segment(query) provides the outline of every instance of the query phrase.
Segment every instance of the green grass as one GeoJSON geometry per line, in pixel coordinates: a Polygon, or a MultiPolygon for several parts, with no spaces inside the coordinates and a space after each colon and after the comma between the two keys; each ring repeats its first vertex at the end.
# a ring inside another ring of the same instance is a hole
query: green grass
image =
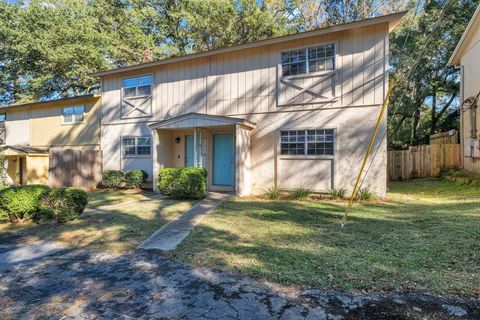
{"type": "Polygon", "coordinates": [[[478,296],[480,277],[480,186],[459,186],[455,183],[436,179],[426,179],[391,184],[387,201],[355,204],[351,212],[347,226],[341,230],[340,221],[346,202],[321,201],[315,202],[277,200],[265,201],[249,198],[238,198],[226,203],[208,216],[180,246],[175,255],[185,261],[227,270],[232,270],[283,284],[297,284],[351,291],[364,290],[368,291],[391,290],[413,291],[449,295],[478,296]]]}
{"type": "Polygon", "coordinates": [[[90,201],[88,207],[91,211],[83,214],[77,219],[64,224],[59,224],[52,222],[48,222],[37,224],[30,222],[25,222],[17,224],[0,224],[0,243],[26,243],[41,240],[57,241],[71,248],[83,247],[99,251],[104,251],[114,253],[123,253],[136,248],[136,246],[167,222],[177,217],[192,206],[193,202],[164,199],[153,199],[140,203],[126,203],[107,211],[94,209],[99,206],[118,204],[137,199],[147,199],[149,193],[123,191],[114,190],[112,191],[97,191],[89,194],[90,201]]]}
{"type": "Polygon", "coordinates": [[[111,205],[129,201],[136,200],[147,199],[148,196],[153,195],[153,192],[148,192],[136,189],[131,189],[119,190],[115,189],[109,190],[101,189],[89,192],[89,201],[88,208],[95,208],[101,206],[111,205]]]}

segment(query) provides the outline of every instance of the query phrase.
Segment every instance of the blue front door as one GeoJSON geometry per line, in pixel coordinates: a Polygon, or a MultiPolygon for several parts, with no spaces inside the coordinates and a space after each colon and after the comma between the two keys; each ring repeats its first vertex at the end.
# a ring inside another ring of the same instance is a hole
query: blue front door
{"type": "Polygon", "coordinates": [[[214,134],[213,137],[213,177],[212,175],[213,185],[233,186],[233,166],[234,154],[233,150],[234,142],[232,133],[223,133],[221,134],[214,134]]]}
{"type": "Polygon", "coordinates": [[[185,167],[193,167],[194,165],[194,136],[192,135],[186,135],[185,138],[185,167]]]}

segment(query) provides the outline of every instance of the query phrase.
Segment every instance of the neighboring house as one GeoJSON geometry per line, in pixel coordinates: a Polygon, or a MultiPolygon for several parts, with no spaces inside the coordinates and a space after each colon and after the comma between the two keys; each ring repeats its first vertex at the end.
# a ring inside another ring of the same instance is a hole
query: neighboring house
{"type": "Polygon", "coordinates": [[[459,67],[461,71],[461,99],[462,103],[460,111],[461,136],[461,140],[463,152],[463,167],[472,172],[480,173],[480,110],[479,106],[480,86],[480,5],[475,12],[449,61],[449,65],[459,67]]]}
{"type": "MultiPolygon", "coordinates": [[[[155,188],[158,169],[166,167],[196,166],[208,169],[208,190],[232,191],[240,195],[261,192],[272,185],[287,190],[301,185],[321,192],[339,186],[351,188],[358,173],[388,88],[388,74],[389,34],[405,14],[399,13],[292,35],[147,63],[93,74],[102,78],[102,145],[104,169],[142,169],[147,171],[155,188]]],[[[380,195],[386,194],[386,141],[382,140],[375,148],[376,154],[365,183],[371,190],[380,195]]],[[[383,118],[380,135],[386,130],[386,119],[383,118]]]]}
{"type": "Polygon", "coordinates": [[[0,145],[6,157],[7,163],[7,181],[14,184],[49,184],[49,170],[52,151],[58,149],[63,161],[60,167],[62,176],[67,177],[72,173],[67,164],[75,160],[70,158],[67,150],[83,150],[87,149],[100,150],[100,133],[101,105],[99,96],[90,95],[50,101],[0,107],[0,145]]]}

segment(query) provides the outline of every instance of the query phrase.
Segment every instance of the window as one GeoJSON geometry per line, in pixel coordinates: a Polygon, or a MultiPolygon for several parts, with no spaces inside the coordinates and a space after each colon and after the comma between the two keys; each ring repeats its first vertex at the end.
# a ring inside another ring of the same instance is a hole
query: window
{"type": "Polygon", "coordinates": [[[7,121],[6,120],[6,114],[4,113],[0,113],[0,123],[7,121]]]}
{"type": "Polygon", "coordinates": [[[131,78],[127,78],[123,80],[123,96],[127,98],[130,97],[148,96],[152,94],[152,78],[151,74],[146,76],[143,76],[131,78]]]}
{"type": "Polygon", "coordinates": [[[151,154],[151,137],[122,137],[122,148],[124,156],[143,156],[151,154]]]}
{"type": "Polygon", "coordinates": [[[320,46],[290,51],[282,53],[282,75],[285,76],[298,75],[326,71],[330,71],[335,69],[335,44],[329,44],[320,46]]]}
{"type": "Polygon", "coordinates": [[[76,106],[64,107],[63,109],[63,113],[62,122],[66,124],[79,123],[83,121],[84,119],[84,107],[85,106],[81,105],[80,106],[76,106]]]}
{"type": "Polygon", "coordinates": [[[281,131],[281,155],[334,155],[334,129],[319,129],[317,130],[307,130],[285,131],[281,131]]]}

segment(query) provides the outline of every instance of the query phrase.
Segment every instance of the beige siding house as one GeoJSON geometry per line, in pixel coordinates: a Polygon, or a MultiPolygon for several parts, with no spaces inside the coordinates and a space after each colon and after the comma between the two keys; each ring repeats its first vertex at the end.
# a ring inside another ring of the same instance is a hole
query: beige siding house
{"type": "Polygon", "coordinates": [[[49,184],[49,177],[50,151],[55,148],[62,150],[79,149],[91,149],[100,150],[100,133],[101,105],[99,96],[89,95],[84,96],[50,101],[0,107],[0,148],[2,148],[7,160],[7,182],[15,184],[49,184]]]}
{"type": "Polygon", "coordinates": [[[461,98],[462,104],[460,117],[461,129],[461,140],[463,152],[463,167],[472,172],[480,173],[480,110],[479,106],[480,85],[480,5],[474,14],[449,61],[449,65],[459,67],[461,71],[461,98]]]}
{"type": "MultiPolygon", "coordinates": [[[[102,83],[102,130],[101,145],[103,152],[103,169],[142,169],[147,171],[155,189],[157,172],[160,168],[191,166],[208,168],[208,186],[210,190],[232,191],[240,195],[258,193],[271,186],[288,189],[303,185],[317,191],[326,191],[335,187],[351,187],[357,175],[388,87],[388,73],[389,33],[397,25],[404,14],[400,13],[278,38],[178,57],[97,73],[102,83]]],[[[378,150],[365,184],[380,196],[386,193],[386,140],[375,146],[378,150]]],[[[380,129],[386,131],[385,118],[380,129]]]]}

